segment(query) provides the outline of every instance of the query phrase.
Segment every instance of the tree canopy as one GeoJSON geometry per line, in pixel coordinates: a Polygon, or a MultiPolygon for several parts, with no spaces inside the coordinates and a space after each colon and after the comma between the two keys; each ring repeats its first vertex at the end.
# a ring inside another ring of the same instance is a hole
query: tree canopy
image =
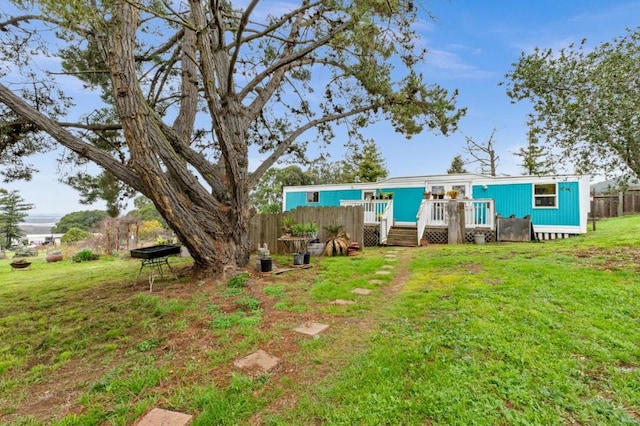
{"type": "Polygon", "coordinates": [[[60,218],[60,219],[52,229],[52,233],[66,233],[72,228],[77,228],[85,231],[89,231],[98,226],[100,222],[110,215],[105,211],[99,210],[86,210],[84,211],[80,211],[69,213],[60,218]]]}
{"type": "Polygon", "coordinates": [[[634,177],[640,176],[640,80],[637,73],[640,62],[640,27],[628,30],[625,35],[591,48],[583,41],[578,45],[571,45],[558,51],[538,48],[531,54],[521,54],[519,60],[507,75],[507,94],[515,101],[529,100],[533,105],[533,111],[529,118],[529,125],[539,138],[559,152],[558,161],[566,165],[574,165],[576,172],[604,174],[608,176],[623,175],[634,177]]]}
{"type": "Polygon", "coordinates": [[[197,270],[221,271],[226,264],[246,265],[249,259],[248,225],[252,214],[249,193],[276,161],[307,161],[308,143],[329,144],[340,128],[351,139],[376,120],[386,120],[395,130],[410,137],[428,129],[447,134],[455,129],[464,109],[455,108],[456,95],[435,84],[428,84],[417,69],[426,59],[426,52],[419,44],[414,25],[419,15],[414,0],[303,0],[287,3],[287,9],[273,8],[274,2],[251,0],[240,10],[226,0],[166,2],[117,0],[109,2],[47,0],[28,2],[13,0],[17,13],[0,12],[0,53],[10,65],[0,69],[0,145],[6,177],[24,177],[31,173],[23,155],[62,146],[65,162],[93,162],[128,190],[140,192],[149,199],[193,256],[197,270]],[[84,99],[81,116],[68,117],[73,100],[60,85],[71,80],[83,83],[85,96],[96,95],[92,103],[84,99]],[[249,168],[249,153],[260,153],[264,159],[254,170],[249,168]],[[36,53],[59,57],[60,61],[39,61],[36,53]],[[46,68],[61,63],[62,69],[46,68]]]}
{"type": "Polygon", "coordinates": [[[522,161],[521,166],[525,174],[530,175],[544,175],[556,173],[553,161],[553,157],[550,153],[548,147],[541,146],[537,137],[534,133],[530,131],[528,137],[528,142],[526,146],[518,150],[514,155],[520,157],[522,161]]]}

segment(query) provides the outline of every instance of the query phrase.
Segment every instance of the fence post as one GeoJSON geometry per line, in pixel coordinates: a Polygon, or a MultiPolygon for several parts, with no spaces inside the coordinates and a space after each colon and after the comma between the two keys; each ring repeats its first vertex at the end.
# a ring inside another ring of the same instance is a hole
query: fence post
{"type": "Polygon", "coordinates": [[[449,220],[448,227],[448,244],[462,244],[464,241],[465,226],[464,203],[460,203],[456,200],[450,200],[447,204],[449,220]]]}

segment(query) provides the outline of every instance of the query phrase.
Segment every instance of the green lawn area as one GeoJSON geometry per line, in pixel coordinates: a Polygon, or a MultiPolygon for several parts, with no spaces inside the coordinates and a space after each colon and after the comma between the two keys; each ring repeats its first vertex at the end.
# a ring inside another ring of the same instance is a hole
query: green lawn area
{"type": "MultiPolygon", "coordinates": [[[[35,262],[27,271],[11,271],[6,260],[0,261],[0,423],[12,425],[48,424],[65,425],[131,424],[153,406],[194,414],[194,425],[243,424],[287,425],[294,424],[389,425],[467,424],[640,424],[640,215],[600,221],[597,230],[584,236],[545,242],[450,246],[438,245],[400,250],[396,258],[387,256],[394,248],[369,248],[356,257],[313,258],[313,268],[265,277],[254,274],[225,282],[191,279],[187,276],[155,282],[152,293],[145,278],[135,281],[140,262],[115,258],[79,264],[35,262]],[[270,373],[248,374],[232,366],[234,361],[260,348],[282,359],[280,365],[270,373]],[[296,326],[311,320],[330,325],[329,329],[315,338],[292,332],[296,326]],[[356,287],[373,290],[369,296],[357,296],[350,292],[356,287]],[[330,303],[336,299],[355,300],[355,305],[339,306],[330,303]],[[389,275],[375,274],[390,264],[389,275]]],[[[176,258],[176,269],[185,271],[189,261],[176,258]]],[[[291,261],[280,257],[280,265],[291,261]]]]}

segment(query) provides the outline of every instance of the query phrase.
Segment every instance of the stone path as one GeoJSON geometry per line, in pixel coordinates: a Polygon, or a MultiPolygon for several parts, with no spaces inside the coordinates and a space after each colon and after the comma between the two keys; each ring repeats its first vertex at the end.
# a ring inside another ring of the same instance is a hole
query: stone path
{"type": "Polygon", "coordinates": [[[192,420],[192,416],[190,415],[158,408],[154,408],[143,417],[136,423],[136,426],[186,426],[191,424],[192,420]]]}
{"type": "Polygon", "coordinates": [[[277,366],[281,359],[270,355],[263,350],[259,350],[251,354],[234,362],[235,366],[241,369],[254,371],[257,370],[261,372],[267,372],[271,370],[277,366]]]}
{"type": "Polygon", "coordinates": [[[303,324],[295,329],[295,331],[300,333],[309,335],[314,336],[326,330],[329,326],[329,325],[318,323],[312,322],[308,322],[303,324]]]}
{"type": "Polygon", "coordinates": [[[369,295],[371,292],[372,291],[368,289],[356,288],[352,290],[352,293],[360,295],[369,295]]]}

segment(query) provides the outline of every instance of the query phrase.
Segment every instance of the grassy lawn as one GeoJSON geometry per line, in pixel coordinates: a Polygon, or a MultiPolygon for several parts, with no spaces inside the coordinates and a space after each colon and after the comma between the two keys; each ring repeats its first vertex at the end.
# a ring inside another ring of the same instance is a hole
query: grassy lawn
{"type": "MultiPolygon", "coordinates": [[[[26,271],[11,271],[8,260],[0,260],[0,423],[14,425],[47,424],[70,425],[131,424],[148,409],[156,406],[193,414],[195,425],[232,424],[421,424],[640,424],[640,216],[599,221],[597,232],[570,239],[534,243],[449,246],[437,245],[401,250],[395,258],[386,256],[393,248],[370,248],[356,257],[313,259],[313,268],[269,276],[248,275],[225,282],[189,281],[187,259],[174,259],[179,278],[155,281],[152,293],[144,276],[137,282],[139,261],[108,259],[81,264],[36,262],[26,271]],[[236,369],[232,362],[260,348],[282,360],[271,373],[252,375],[236,369]],[[308,320],[330,324],[329,329],[314,339],[292,330],[308,320]],[[357,287],[373,290],[369,296],[357,296],[350,292],[357,287]],[[355,300],[355,305],[339,306],[330,303],[336,299],[355,300]]],[[[285,256],[275,259],[283,265],[291,262],[285,256]]]]}

